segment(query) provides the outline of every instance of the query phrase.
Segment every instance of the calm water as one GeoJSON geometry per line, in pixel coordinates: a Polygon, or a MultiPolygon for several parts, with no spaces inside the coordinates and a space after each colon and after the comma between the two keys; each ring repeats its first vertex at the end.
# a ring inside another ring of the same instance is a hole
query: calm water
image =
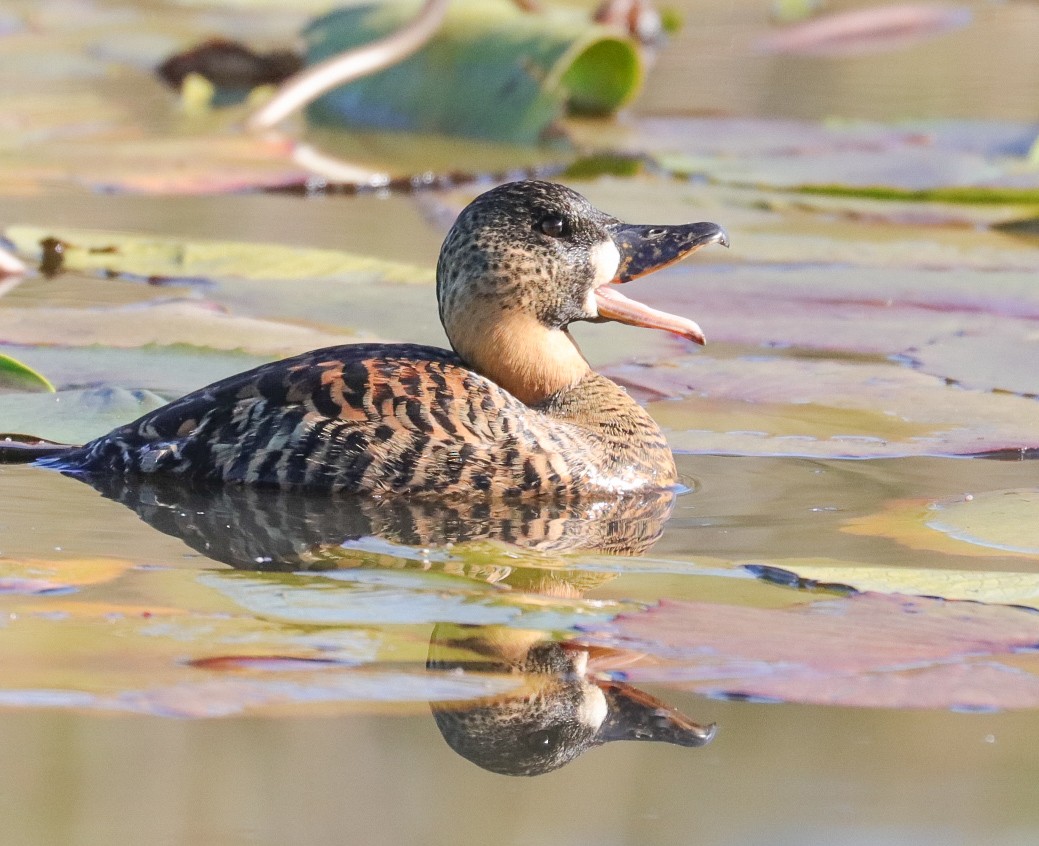
{"type": "MultiPolygon", "coordinates": [[[[535,779],[488,772],[449,748],[429,706],[467,715],[466,696],[504,690],[514,682],[498,673],[460,673],[450,650],[469,649],[468,661],[495,670],[508,648],[571,639],[577,629],[669,599],[772,608],[797,605],[805,594],[751,578],[739,564],[818,560],[884,566],[1035,573],[1036,557],[952,555],[914,539],[848,533],[847,523],[901,504],[1035,487],[1035,463],[928,459],[841,461],[682,455],[678,462],[690,493],[625,514],[465,513],[194,492],[162,488],[96,490],[77,480],[34,468],[0,466],[0,750],[0,800],[5,846],[149,844],[179,846],[388,843],[748,844],[752,846],[1032,844],[1038,831],[1039,722],[1034,711],[989,713],[832,707],[722,700],[693,694],[680,683],[640,685],[665,718],[718,726],[712,742],[697,748],[642,742],[609,743],[535,779]],[[444,622],[501,627],[447,630],[444,622]],[[430,673],[426,661],[455,668],[430,673]]],[[[759,54],[752,45],[769,21],[765,3],[707,4],[682,2],[687,26],[661,61],[636,115],[725,114],[887,120],[941,116],[1034,121],[1036,90],[1035,3],[974,3],[974,24],[905,52],[822,60],[759,54]]],[[[37,185],[0,191],[0,221],[343,248],[431,268],[455,198],[230,196],[188,199],[111,195],[37,185]]],[[[365,329],[382,337],[442,344],[427,287],[356,287],[324,302],[303,284],[297,289],[223,291],[238,313],[365,329]]],[[[43,369],[63,374],[65,387],[94,387],[115,371],[122,383],[174,393],[205,381],[180,349],[165,368],[65,348],[59,331],[35,352],[43,369]]],[[[3,298],[0,307],[93,306],[212,293],[69,273],[51,281],[35,276],[3,298]]],[[[671,349],[625,329],[597,327],[580,335],[597,365],[671,349]]],[[[82,4],[133,26],[141,10],[173,21],[199,13],[178,4],[82,4]]],[[[139,78],[115,73],[101,85],[87,77],[74,88],[126,99],[139,78]]],[[[154,91],[131,106],[143,120],[164,123],[169,102],[154,91]]],[[[234,10],[205,15],[207,26],[227,29],[234,10]]],[[[50,94],[68,84],[57,71],[41,80],[50,94]]],[[[65,33],[53,49],[73,53],[82,46],[65,33]]],[[[71,5],[47,3],[52,27],[71,5]]],[[[723,224],[728,200],[707,197],[723,224]]],[[[802,211],[786,225],[806,226],[802,211]]]]}
{"type": "MultiPolygon", "coordinates": [[[[232,717],[204,720],[23,709],[4,712],[0,727],[8,757],[0,791],[11,843],[329,843],[466,842],[485,840],[523,844],[558,842],[760,844],[1031,842],[1038,820],[1033,798],[1036,769],[1035,717],[1032,713],[966,714],[726,702],[693,696],[671,687],[651,687],[653,693],[700,723],[718,723],[715,741],[698,750],[654,743],[617,743],[593,750],[559,771],[528,780],[488,773],[449,750],[425,705],[391,679],[377,701],[335,704],[338,715],[232,717]]],[[[923,460],[842,463],[684,456],[681,468],[700,488],[682,497],[652,555],[658,571],[685,561],[835,556],[880,563],[942,566],[944,557],[839,533],[840,520],[869,512],[887,498],[1019,487],[1034,478],[1030,464],[923,460]]],[[[126,555],[149,566],[118,581],[112,598],[146,600],[155,566],[191,574],[223,569],[77,481],[25,467],[2,469],[4,555],[41,554],[44,546],[61,547],[46,557],[126,555]]],[[[784,601],[785,589],[745,581],[735,593],[732,580],[694,574],[640,572],[636,560],[629,571],[591,591],[591,597],[654,600],[661,596],[765,604],[784,601]]],[[[117,678],[141,685],[133,649],[108,658],[126,666],[96,671],[101,686],[117,678]]],[[[393,639],[406,629],[424,641],[433,627],[392,624],[363,626],[371,636],[393,639]]],[[[70,680],[89,656],[72,656],[64,673],[70,680]]],[[[389,599],[375,599],[392,621],[402,610],[389,599]]],[[[20,623],[14,613],[5,627],[12,634],[20,623]]],[[[404,665],[422,669],[403,649],[404,665]]],[[[185,640],[185,655],[200,646],[185,640]]]]}

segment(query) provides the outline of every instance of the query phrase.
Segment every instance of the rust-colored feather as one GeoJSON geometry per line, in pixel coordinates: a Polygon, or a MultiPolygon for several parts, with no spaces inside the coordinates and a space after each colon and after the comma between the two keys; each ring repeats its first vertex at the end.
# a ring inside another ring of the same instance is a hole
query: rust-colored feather
{"type": "Polygon", "coordinates": [[[64,469],[88,473],[163,473],[198,480],[332,491],[450,496],[486,492],[509,497],[572,497],[578,494],[613,493],[674,482],[674,466],[669,449],[650,418],[618,386],[593,373],[574,387],[553,395],[536,407],[528,407],[486,378],[465,368],[451,352],[413,345],[353,345],[318,350],[258,368],[217,382],[57,459],[53,462],[64,469]]]}

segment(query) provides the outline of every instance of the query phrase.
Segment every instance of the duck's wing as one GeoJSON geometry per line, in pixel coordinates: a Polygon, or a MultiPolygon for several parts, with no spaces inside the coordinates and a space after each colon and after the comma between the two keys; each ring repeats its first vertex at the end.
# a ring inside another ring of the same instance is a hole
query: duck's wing
{"type": "Polygon", "coordinates": [[[464,367],[449,351],[413,345],[358,345],[326,348],[262,366],[205,387],[50,462],[67,471],[87,473],[167,473],[191,479],[340,491],[434,493],[441,496],[480,490],[517,494],[562,490],[570,485],[567,466],[561,459],[567,428],[547,425],[543,414],[527,407],[492,382],[464,367]]]}

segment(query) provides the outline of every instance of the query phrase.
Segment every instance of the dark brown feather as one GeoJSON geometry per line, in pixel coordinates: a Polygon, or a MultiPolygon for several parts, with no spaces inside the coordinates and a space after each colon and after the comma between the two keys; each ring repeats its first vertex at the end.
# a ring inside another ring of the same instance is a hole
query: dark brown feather
{"type": "Polygon", "coordinates": [[[554,394],[536,407],[529,407],[486,378],[464,367],[451,352],[418,345],[360,345],[318,350],[251,370],[210,385],[47,463],[67,471],[87,473],[163,473],[195,480],[318,490],[453,497],[483,492],[515,498],[613,493],[672,484],[676,473],[670,451],[654,422],[616,385],[593,372],[575,386],[554,394]]]}

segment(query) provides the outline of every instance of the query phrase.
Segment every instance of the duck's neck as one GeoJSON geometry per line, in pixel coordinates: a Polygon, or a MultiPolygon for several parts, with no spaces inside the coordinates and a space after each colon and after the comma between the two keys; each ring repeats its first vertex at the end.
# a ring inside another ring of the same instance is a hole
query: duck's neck
{"type": "Polygon", "coordinates": [[[489,321],[477,310],[453,321],[447,328],[456,352],[470,366],[528,405],[537,405],[553,395],[577,384],[592,371],[568,330],[548,328],[531,315],[520,313],[497,315],[495,320],[489,321]],[[494,327],[489,331],[471,331],[481,325],[494,327]]]}

